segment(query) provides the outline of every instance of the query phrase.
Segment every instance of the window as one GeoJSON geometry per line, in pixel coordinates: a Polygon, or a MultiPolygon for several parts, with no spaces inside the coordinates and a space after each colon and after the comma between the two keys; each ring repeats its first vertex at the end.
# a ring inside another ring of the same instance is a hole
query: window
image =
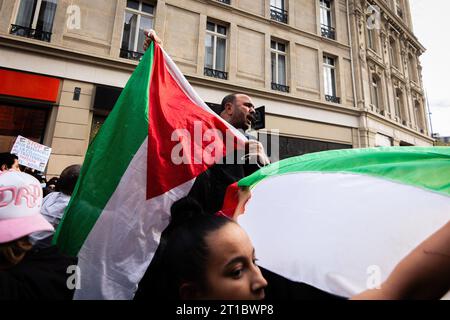
{"type": "Polygon", "coordinates": [[[270,3],[270,7],[271,19],[280,22],[288,24],[288,14],[285,5],[285,1],[283,0],[271,0],[270,3]]]}
{"type": "Polygon", "coordinates": [[[399,64],[398,53],[397,43],[396,39],[392,38],[390,38],[390,54],[391,64],[398,69],[399,68],[399,64]]]}
{"type": "Polygon", "coordinates": [[[398,119],[402,119],[403,117],[402,110],[403,112],[403,94],[401,90],[400,89],[396,89],[395,100],[395,112],[398,119]]]}
{"type": "Polygon", "coordinates": [[[335,58],[325,55],[323,57],[323,67],[324,81],[325,97],[327,101],[336,103],[340,103],[340,98],[337,97],[336,82],[336,65],[335,58]]]}
{"type": "Polygon", "coordinates": [[[403,11],[403,5],[402,0],[394,0],[395,6],[395,11],[397,16],[403,19],[404,16],[403,11]]]}
{"type": "Polygon", "coordinates": [[[375,29],[367,28],[367,47],[376,52],[377,52],[378,48],[377,43],[377,34],[375,29]]]}
{"type": "Polygon", "coordinates": [[[417,83],[418,82],[418,78],[417,69],[414,56],[411,54],[408,55],[409,70],[410,80],[411,80],[417,83]]]}
{"type": "Polygon", "coordinates": [[[381,84],[380,80],[376,75],[372,75],[371,82],[371,104],[375,107],[377,111],[381,111],[383,109],[381,103],[382,99],[381,98],[381,84]]]}
{"type": "Polygon", "coordinates": [[[272,40],[271,43],[271,58],[272,80],[272,89],[284,92],[289,92],[289,87],[285,84],[287,84],[287,76],[286,72],[287,68],[286,43],[279,42],[272,40]]]}
{"type": "Polygon", "coordinates": [[[421,133],[424,133],[424,124],[422,110],[420,102],[416,100],[414,108],[416,121],[417,126],[421,133]]]}
{"type": "Polygon", "coordinates": [[[230,5],[230,0],[216,0],[219,2],[230,5]]]}
{"type": "Polygon", "coordinates": [[[226,26],[208,21],[206,29],[205,46],[205,64],[204,75],[210,76],[226,80],[228,76],[227,72],[225,72],[226,68],[227,36],[227,28],[226,26]]]}
{"type": "Polygon", "coordinates": [[[321,32],[322,36],[333,40],[336,38],[335,29],[333,26],[332,15],[332,5],[331,0],[320,0],[320,12],[321,32]]]}
{"type": "Polygon", "coordinates": [[[0,104],[0,152],[8,152],[10,151],[17,136],[21,135],[29,139],[39,143],[43,143],[44,133],[46,128],[48,115],[50,109],[48,106],[42,107],[26,107],[17,105],[0,104]]]}
{"type": "Polygon", "coordinates": [[[330,142],[297,138],[292,137],[280,136],[276,137],[275,135],[262,132],[258,132],[258,140],[262,142],[268,155],[273,156],[279,155],[279,159],[281,160],[301,155],[323,151],[345,149],[351,149],[352,145],[330,142]],[[275,151],[272,149],[275,144],[271,145],[274,141],[278,141],[279,148],[275,151]]]}
{"type": "Polygon", "coordinates": [[[12,34],[36,39],[49,42],[51,41],[53,23],[57,5],[57,0],[22,0],[20,3],[19,9],[15,24],[12,25],[10,32],[12,34]]]}
{"type": "Polygon", "coordinates": [[[124,18],[124,25],[122,39],[122,44],[120,52],[120,57],[129,59],[138,60],[142,57],[144,52],[143,45],[145,39],[144,30],[153,28],[154,14],[154,5],[141,1],[131,0],[127,0],[124,18]]]}

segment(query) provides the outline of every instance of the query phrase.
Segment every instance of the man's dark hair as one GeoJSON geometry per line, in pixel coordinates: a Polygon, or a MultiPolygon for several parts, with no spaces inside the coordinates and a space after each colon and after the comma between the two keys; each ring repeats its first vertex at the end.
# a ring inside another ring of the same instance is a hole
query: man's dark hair
{"type": "Polygon", "coordinates": [[[4,165],[6,165],[8,169],[11,169],[14,164],[15,160],[19,158],[18,157],[17,155],[6,152],[7,153],[0,153],[0,167],[4,165]]]}
{"type": "Polygon", "coordinates": [[[73,192],[78,179],[80,173],[81,167],[80,165],[72,165],[63,170],[59,179],[57,183],[57,191],[59,191],[67,195],[71,196],[73,192]]]}
{"type": "Polygon", "coordinates": [[[236,100],[237,93],[232,93],[234,94],[230,94],[224,97],[221,103],[221,108],[220,112],[223,112],[225,109],[226,104],[230,103],[234,104],[236,100]]]}

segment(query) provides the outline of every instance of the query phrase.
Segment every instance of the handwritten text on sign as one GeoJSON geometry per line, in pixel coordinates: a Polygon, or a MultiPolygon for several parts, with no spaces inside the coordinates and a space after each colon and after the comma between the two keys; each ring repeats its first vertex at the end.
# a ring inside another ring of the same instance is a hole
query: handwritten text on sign
{"type": "Polygon", "coordinates": [[[52,149],[48,147],[35,142],[21,136],[18,136],[14,145],[11,151],[12,154],[16,154],[19,158],[19,164],[23,165],[30,168],[43,172],[47,165],[52,149]]]}

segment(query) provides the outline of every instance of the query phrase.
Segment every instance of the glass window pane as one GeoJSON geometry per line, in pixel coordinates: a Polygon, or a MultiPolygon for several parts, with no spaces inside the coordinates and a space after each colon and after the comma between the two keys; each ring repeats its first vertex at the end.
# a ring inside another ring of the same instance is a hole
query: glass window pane
{"type": "Polygon", "coordinates": [[[336,96],[336,85],[335,78],[336,80],[335,75],[335,69],[330,69],[331,85],[331,90],[332,96],[336,96]]]}
{"type": "Polygon", "coordinates": [[[282,85],[286,85],[286,56],[282,55],[278,55],[278,83],[282,85]]]}
{"type": "Polygon", "coordinates": [[[149,4],[143,3],[142,4],[142,11],[147,13],[152,14],[154,13],[154,6],[149,4]]]}
{"type": "Polygon", "coordinates": [[[41,8],[40,10],[36,28],[37,30],[41,30],[47,32],[51,32],[52,30],[53,23],[57,5],[57,0],[43,0],[41,4],[41,8]]]}
{"type": "Polygon", "coordinates": [[[139,2],[134,0],[127,0],[127,7],[130,8],[137,10],[139,10],[139,2]]]}
{"type": "Polygon", "coordinates": [[[136,51],[142,53],[144,53],[143,47],[145,39],[144,29],[145,30],[152,29],[153,27],[153,18],[146,16],[141,15],[139,32],[138,37],[138,42],[136,51]]]}
{"type": "Polygon", "coordinates": [[[329,68],[325,67],[324,66],[323,73],[324,81],[324,85],[325,95],[330,95],[330,81],[329,68]]]}
{"type": "Polygon", "coordinates": [[[215,68],[216,70],[225,71],[225,67],[226,47],[226,39],[221,38],[217,38],[216,58],[216,64],[215,68]]]}
{"type": "Polygon", "coordinates": [[[270,3],[270,5],[277,8],[284,9],[284,0],[271,0],[270,3]]]}
{"type": "Polygon", "coordinates": [[[286,51],[286,47],[285,44],[281,43],[278,43],[278,50],[284,52],[286,51]]]}
{"type": "Polygon", "coordinates": [[[215,24],[211,22],[207,22],[207,30],[212,31],[214,32],[215,30],[215,24]]]}
{"type": "Polygon", "coordinates": [[[226,35],[226,30],[227,28],[223,26],[219,25],[217,25],[217,32],[221,34],[226,35]]]}
{"type": "Polygon", "coordinates": [[[332,26],[331,21],[331,10],[326,7],[322,6],[321,6],[320,10],[320,14],[321,24],[327,26],[331,27],[332,26]]]}
{"type": "Polygon", "coordinates": [[[272,49],[276,49],[276,42],[275,41],[271,41],[271,47],[272,49]]]}
{"type": "Polygon", "coordinates": [[[16,23],[17,25],[29,28],[31,28],[32,22],[33,22],[33,18],[36,7],[37,0],[22,0],[20,3],[19,11],[17,16],[16,23]]]}
{"type": "Polygon", "coordinates": [[[276,55],[277,54],[273,53],[271,55],[271,61],[272,77],[272,81],[273,83],[277,83],[277,76],[276,59],[276,55]]]}
{"type": "Polygon", "coordinates": [[[124,28],[123,33],[122,45],[122,49],[125,49],[130,51],[134,51],[134,44],[136,31],[137,15],[127,12],[125,14],[124,28]]]}
{"type": "Polygon", "coordinates": [[[329,67],[324,67],[324,84],[325,94],[331,96],[335,96],[336,94],[335,81],[335,70],[329,67]]]}
{"type": "Polygon", "coordinates": [[[214,40],[213,42],[214,37],[212,35],[208,35],[208,33],[205,38],[205,67],[213,69],[213,46],[214,40]]]}

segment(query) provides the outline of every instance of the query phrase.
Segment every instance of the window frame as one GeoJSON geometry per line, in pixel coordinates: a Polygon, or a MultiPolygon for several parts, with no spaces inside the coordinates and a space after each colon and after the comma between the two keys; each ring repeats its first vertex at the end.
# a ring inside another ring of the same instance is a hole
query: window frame
{"type": "Polygon", "coordinates": [[[273,70],[271,70],[272,72],[271,76],[272,83],[279,85],[288,86],[288,56],[287,52],[288,44],[285,42],[274,39],[271,39],[271,62],[272,60],[272,55],[275,55],[275,71],[276,69],[275,80],[277,81],[273,81],[274,79],[273,70]],[[279,57],[280,55],[285,57],[285,63],[284,68],[285,66],[284,74],[285,78],[284,80],[284,84],[280,82],[279,67],[279,57]],[[285,51],[279,50],[279,44],[284,45],[285,49],[283,50],[285,51]],[[275,43],[275,48],[272,48],[272,43],[275,43]]]}
{"type": "Polygon", "coordinates": [[[329,27],[330,28],[334,28],[333,9],[333,5],[332,0],[319,0],[320,14],[320,22],[321,26],[329,27]],[[324,21],[322,19],[323,15],[322,14],[323,11],[326,11],[329,15],[329,25],[325,24],[324,25],[324,21]],[[327,7],[324,5],[326,1],[328,1],[330,5],[330,7],[327,7]]]}
{"type": "Polygon", "coordinates": [[[396,37],[391,36],[389,42],[389,49],[390,53],[391,65],[397,69],[398,70],[400,70],[401,66],[401,63],[399,55],[398,46],[398,41],[396,37]]]}
{"type": "Polygon", "coordinates": [[[377,111],[381,111],[384,110],[382,102],[382,86],[380,77],[379,77],[375,74],[371,74],[371,78],[370,87],[371,88],[370,93],[371,101],[371,105],[375,107],[377,111]],[[376,100],[376,103],[374,103],[374,100],[376,100]]]}
{"type": "Polygon", "coordinates": [[[394,0],[394,4],[395,12],[396,16],[402,19],[404,19],[404,8],[403,1],[401,0],[394,0]]]}
{"type": "MultiPolygon", "coordinates": [[[[208,19],[206,23],[206,35],[211,35],[213,38],[213,64],[211,69],[222,72],[227,72],[228,64],[228,58],[227,60],[228,52],[228,40],[229,28],[226,24],[214,21],[208,19]],[[224,70],[217,69],[217,38],[225,39],[225,53],[224,70]],[[225,35],[218,32],[218,26],[224,27],[226,31],[225,35]],[[214,31],[208,30],[208,23],[214,24],[214,31]]],[[[205,51],[204,68],[208,68],[206,65],[206,43],[205,44],[205,51]]],[[[206,41],[206,36],[205,40],[206,41]]]]}
{"type": "Polygon", "coordinates": [[[333,0],[319,0],[319,21],[320,33],[322,37],[332,40],[337,40],[336,29],[336,22],[334,9],[334,5],[335,5],[333,0]],[[327,21],[323,21],[325,16],[327,21]],[[329,8],[327,5],[328,2],[329,8]]]}
{"type": "Polygon", "coordinates": [[[325,96],[328,96],[337,98],[337,90],[338,92],[337,83],[337,58],[331,55],[327,54],[323,54],[323,63],[324,85],[324,90],[325,96]],[[328,69],[331,76],[332,84],[331,82],[333,92],[331,93],[327,91],[329,86],[328,85],[328,80],[327,73],[328,69]],[[327,59],[331,59],[333,62],[333,64],[329,64],[327,60],[327,59]]]}
{"type": "Polygon", "coordinates": [[[417,100],[415,100],[414,105],[414,113],[417,127],[421,132],[425,130],[425,124],[424,117],[422,111],[422,104],[417,100]]]}
{"type": "Polygon", "coordinates": [[[408,56],[408,62],[409,76],[411,81],[417,84],[419,83],[419,78],[417,66],[416,59],[413,55],[414,54],[409,53],[408,56]]]}
{"type": "MultiPolygon", "coordinates": [[[[127,4],[125,0],[125,6],[123,18],[122,34],[121,41],[121,45],[120,50],[126,50],[122,47],[123,43],[124,31],[124,27],[126,20],[126,16],[127,12],[132,14],[136,14],[137,16],[136,26],[137,26],[134,36],[135,37],[134,41],[133,48],[127,48],[128,51],[133,52],[140,53],[138,48],[139,36],[139,30],[141,19],[141,15],[147,16],[152,18],[152,27],[154,26],[155,14],[156,4],[142,0],[133,0],[139,3],[139,8],[138,10],[131,8],[127,7],[127,4]],[[153,14],[148,13],[141,10],[144,3],[153,7],[153,14]]],[[[131,36],[131,30],[130,33],[131,36]]]]}
{"type": "MultiPolygon", "coordinates": [[[[44,41],[51,42],[51,37],[53,33],[53,29],[55,20],[56,12],[58,8],[58,0],[54,1],[55,6],[55,10],[51,22],[51,27],[49,31],[44,30],[44,28],[37,29],[41,10],[42,10],[43,0],[36,0],[35,6],[31,13],[31,22],[27,25],[19,25],[18,22],[19,16],[21,12],[21,8],[24,0],[20,0],[17,2],[17,6],[15,10],[15,18],[11,25],[10,34],[31,38],[44,41]],[[20,33],[19,30],[24,30],[26,33],[20,33]]],[[[50,2],[52,0],[46,0],[50,2]]]]}
{"type": "Polygon", "coordinates": [[[396,88],[395,91],[395,105],[394,103],[395,108],[396,116],[400,121],[406,119],[403,119],[404,105],[404,95],[403,91],[399,88],[396,88]]]}

